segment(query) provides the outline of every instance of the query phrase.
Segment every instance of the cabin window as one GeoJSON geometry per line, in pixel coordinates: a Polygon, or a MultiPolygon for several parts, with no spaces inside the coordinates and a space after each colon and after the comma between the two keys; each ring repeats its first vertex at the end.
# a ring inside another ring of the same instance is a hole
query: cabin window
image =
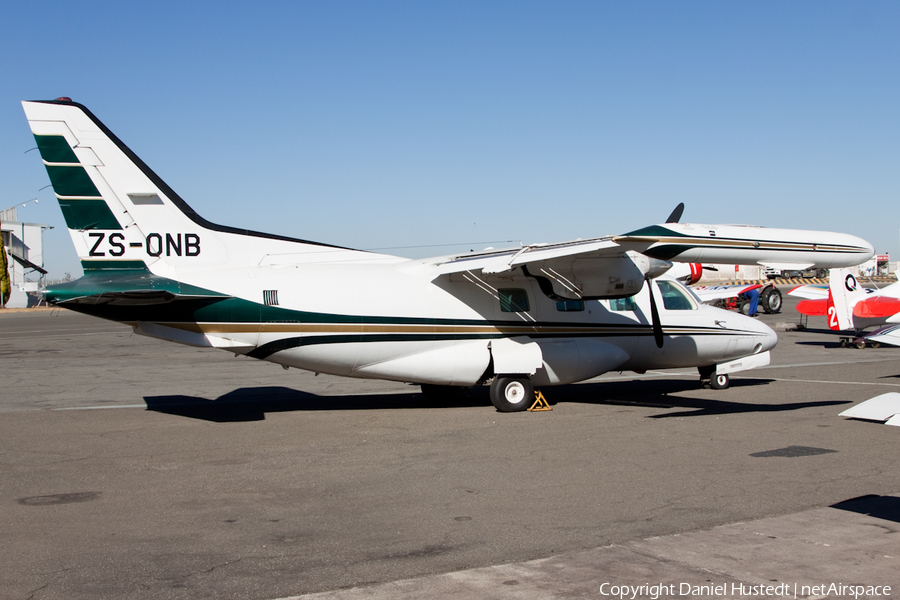
{"type": "Polygon", "coordinates": [[[691,300],[688,294],[677,283],[670,281],[663,280],[657,282],[658,287],[662,296],[664,308],[667,310],[693,310],[697,307],[691,300]]]}
{"type": "Polygon", "coordinates": [[[562,312],[576,312],[584,310],[584,300],[562,300],[556,302],[557,311],[562,312]]]}
{"type": "Polygon", "coordinates": [[[611,299],[609,301],[609,306],[611,311],[623,312],[626,311],[636,311],[637,306],[633,296],[628,296],[630,297],[611,299]]]}
{"type": "Polygon", "coordinates": [[[526,291],[522,289],[498,289],[501,312],[527,312],[529,308],[528,296],[526,291]]]}

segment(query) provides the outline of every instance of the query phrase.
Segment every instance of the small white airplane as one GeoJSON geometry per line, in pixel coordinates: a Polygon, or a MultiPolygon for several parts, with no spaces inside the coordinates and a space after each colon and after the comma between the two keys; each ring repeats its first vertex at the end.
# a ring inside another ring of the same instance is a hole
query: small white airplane
{"type": "Polygon", "coordinates": [[[758,320],[707,306],[679,282],[663,276],[671,261],[757,264],[762,261],[814,263],[822,268],[861,264],[875,253],[866,241],[846,234],[737,226],[680,224],[680,206],[667,222],[616,236],[413,260],[217,225],[202,218],[86,108],[66,98],[22,103],[85,273],[81,279],[49,288],[45,296],[52,304],[131,325],[137,333],[189,345],[214,348],[309,371],[420,384],[426,396],[490,382],[491,401],[501,411],[524,410],[534,403],[533,387],[579,382],[609,371],[697,367],[702,381],[716,388],[728,387],[730,373],[767,364],[777,334],[758,320]]]}
{"type": "Polygon", "coordinates": [[[836,331],[845,331],[854,330],[857,334],[854,339],[847,338],[844,343],[863,349],[867,344],[886,344],[900,346],[900,282],[896,282],[881,289],[863,288],[850,270],[845,268],[834,268],[829,271],[829,287],[812,285],[800,286],[787,293],[806,299],[797,304],[797,311],[807,316],[826,316],[829,328],[836,331]],[[876,331],[866,334],[861,333],[869,327],[880,327],[876,331]]]}

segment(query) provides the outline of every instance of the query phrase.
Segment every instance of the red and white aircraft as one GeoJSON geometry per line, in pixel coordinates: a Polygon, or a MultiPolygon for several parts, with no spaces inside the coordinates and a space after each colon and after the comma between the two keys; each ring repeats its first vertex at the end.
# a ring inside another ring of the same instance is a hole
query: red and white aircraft
{"type": "Polygon", "coordinates": [[[851,330],[858,332],[871,327],[881,327],[874,332],[856,337],[851,343],[861,349],[868,343],[883,343],[900,346],[900,282],[894,283],[884,288],[876,290],[861,287],[855,276],[846,268],[830,269],[830,279],[828,287],[808,285],[798,287],[788,293],[805,299],[798,304],[797,309],[800,313],[809,316],[826,316],[829,328],[836,331],[851,330]]]}
{"type": "Polygon", "coordinates": [[[738,300],[742,293],[756,289],[760,292],[759,306],[765,313],[779,313],[782,305],[782,294],[773,284],[749,283],[743,284],[703,285],[698,286],[693,285],[700,281],[704,269],[718,270],[711,267],[705,267],[699,263],[687,263],[675,262],[667,274],[688,286],[704,302],[721,308],[734,309],[747,314],[747,302],[738,300]]]}

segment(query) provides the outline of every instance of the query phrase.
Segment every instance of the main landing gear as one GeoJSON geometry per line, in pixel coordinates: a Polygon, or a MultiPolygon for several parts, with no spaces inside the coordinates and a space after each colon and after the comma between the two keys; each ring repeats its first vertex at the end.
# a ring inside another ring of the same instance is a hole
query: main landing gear
{"type": "Polygon", "coordinates": [[[872,348],[880,348],[881,343],[876,341],[869,341],[861,336],[856,338],[850,337],[841,337],[841,347],[847,347],[859,349],[864,349],[867,345],[872,348]]]}
{"type": "Polygon", "coordinates": [[[714,364],[713,366],[702,367],[698,367],[700,378],[701,387],[706,388],[719,390],[728,388],[730,384],[730,379],[728,374],[716,374],[716,368],[714,364]]]}
{"type": "Polygon", "coordinates": [[[534,402],[535,398],[533,385],[529,377],[522,375],[497,375],[490,386],[490,398],[494,406],[501,412],[513,412],[527,410],[534,402]]]}

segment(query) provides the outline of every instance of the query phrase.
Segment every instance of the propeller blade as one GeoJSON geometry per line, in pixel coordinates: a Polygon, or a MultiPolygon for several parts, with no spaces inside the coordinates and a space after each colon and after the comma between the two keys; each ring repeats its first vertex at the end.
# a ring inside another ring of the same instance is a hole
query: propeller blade
{"type": "Polygon", "coordinates": [[[658,348],[663,348],[663,332],[656,302],[652,289],[652,285],[650,280],[648,277],[646,280],[648,291],[650,294],[650,304],[652,325],[655,342],[658,348]]]}
{"type": "Polygon", "coordinates": [[[683,213],[684,209],[684,203],[682,202],[677,205],[668,218],[665,222],[668,223],[678,223],[683,213]]]}

